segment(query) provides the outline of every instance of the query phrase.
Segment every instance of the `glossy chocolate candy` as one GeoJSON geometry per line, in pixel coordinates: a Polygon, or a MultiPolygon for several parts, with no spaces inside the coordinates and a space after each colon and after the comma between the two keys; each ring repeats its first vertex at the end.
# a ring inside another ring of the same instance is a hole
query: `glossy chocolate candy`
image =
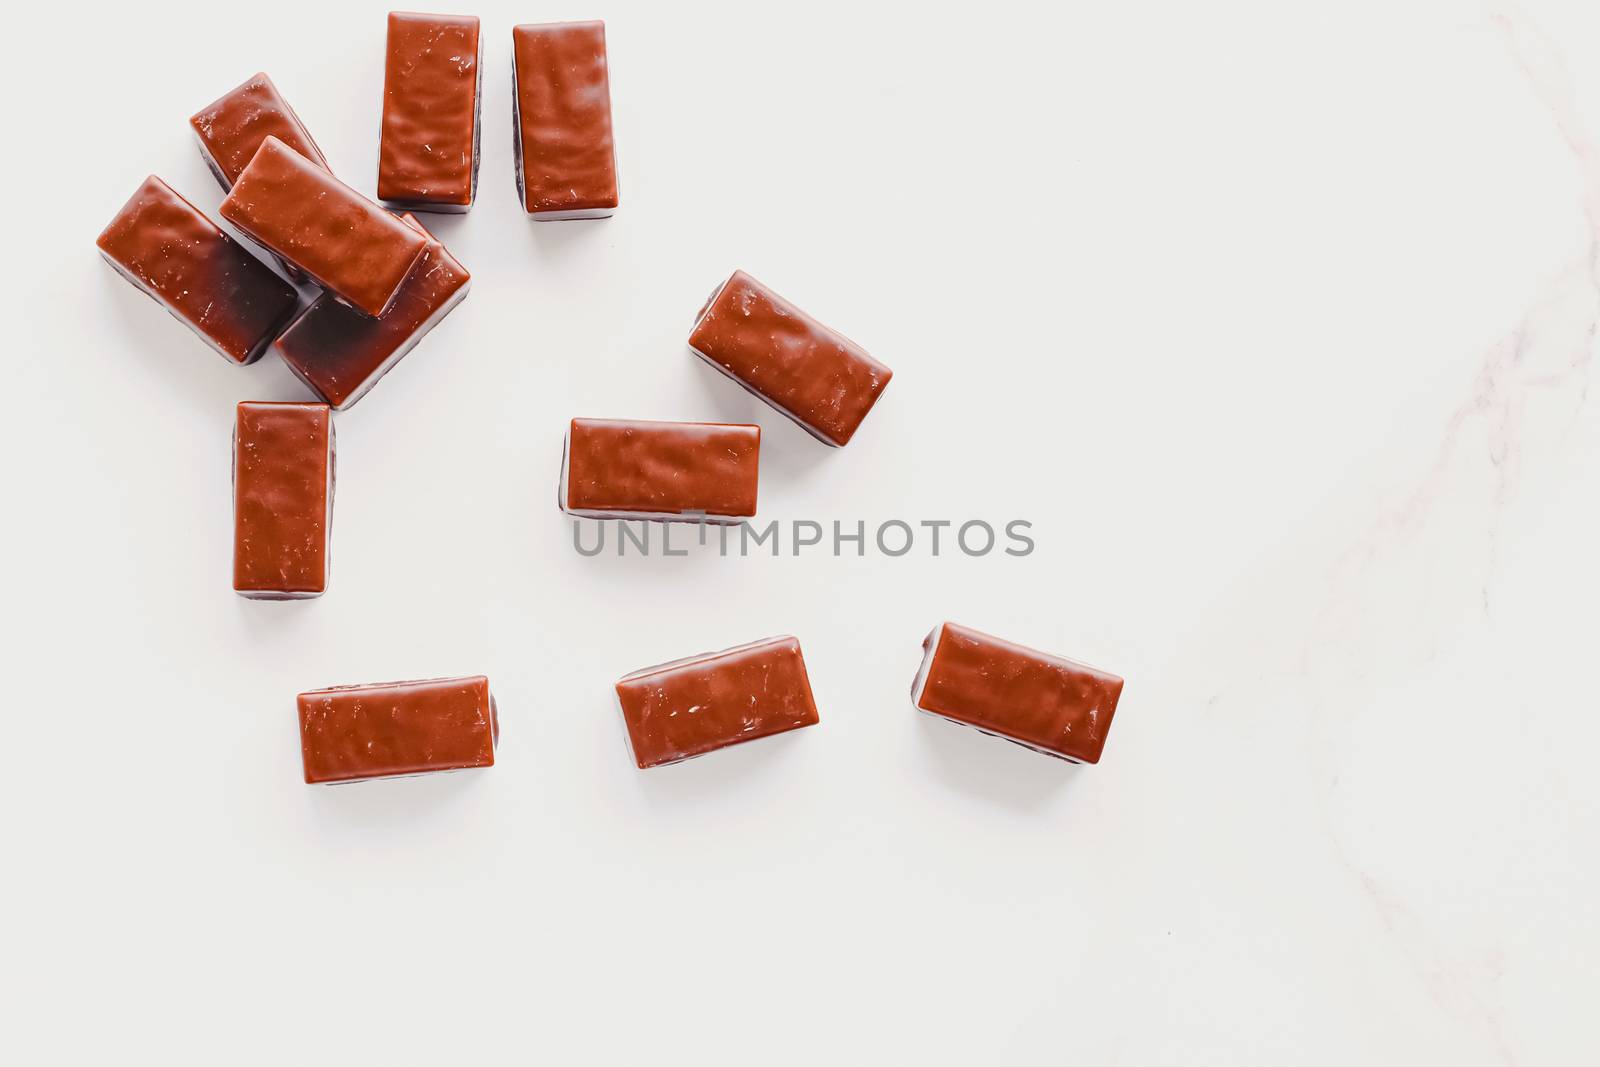
{"type": "Polygon", "coordinates": [[[606,41],[603,21],[517,26],[513,31],[513,112],[517,186],[526,212],[538,220],[602,218],[613,214],[619,200],[612,129],[606,41]]]}
{"type": "Polygon", "coordinates": [[[755,425],[588,419],[571,421],[564,448],[559,503],[567,513],[594,518],[735,522],[755,515],[758,490],[760,431],[755,425]]]}
{"type": "Polygon", "coordinates": [[[475,199],[480,140],[481,50],[477,17],[392,12],[388,17],[387,52],[377,197],[399,208],[445,212],[465,212],[475,199]]]}
{"type": "Polygon", "coordinates": [[[892,372],[849,339],[826,327],[741,270],[736,272],[716,291],[700,313],[687,344],[697,355],[787,416],[822,442],[839,447],[848,443],[889,382],[892,372]]]}
{"type": "Polygon", "coordinates": [[[326,404],[243,402],[237,406],[234,439],[234,512],[235,518],[234,589],[250,599],[287,600],[320,596],[327,588],[335,454],[331,410],[326,404]]]}
{"type": "Polygon", "coordinates": [[[171,313],[220,354],[234,363],[247,364],[258,358],[293,313],[298,299],[294,289],[157,177],[149,176],[97,239],[97,247],[113,268],[171,313]]]}
{"type": "Polygon", "coordinates": [[[924,640],[925,657],[912,691],[916,708],[1062,759],[1093,764],[1099,761],[1123,687],[1123,679],[1071,660],[1026,648],[946,621],[924,640]]]}
{"type": "MultiPolygon", "coordinates": [[[[190,124],[195,133],[202,157],[225,192],[229,191],[267,136],[274,136],[325,170],[327,162],[309,132],[266,74],[259,73],[190,118],[190,124]]],[[[293,281],[304,282],[304,273],[280,257],[274,257],[293,281]]]]}
{"type": "Polygon", "coordinates": [[[190,118],[203,157],[225,192],[231,188],[267,136],[273,136],[324,169],[328,169],[326,160],[305,126],[265,73],[258,73],[190,118]]]}
{"type": "Polygon", "coordinates": [[[617,682],[615,687],[637,765],[642,769],[681,761],[732,745],[816,724],[819,720],[798,640],[783,635],[719,652],[701,655],[634,672],[617,682]]]}
{"type": "Polygon", "coordinates": [[[301,735],[304,778],[307,783],[332,783],[493,766],[498,738],[497,709],[486,676],[335,687],[298,694],[297,701],[301,735]]]}
{"type": "Polygon", "coordinates": [[[275,341],[273,348],[288,366],[318,397],[340,411],[356,402],[466,296],[471,283],[468,271],[409,214],[402,219],[429,237],[425,258],[409,275],[387,311],[375,319],[324,293],[275,341]]]}
{"type": "Polygon", "coordinates": [[[308,275],[312,280],[367,314],[377,316],[384,312],[427,247],[426,237],[278,140],[268,136],[219,208],[223,217],[240,230],[308,275]]]}

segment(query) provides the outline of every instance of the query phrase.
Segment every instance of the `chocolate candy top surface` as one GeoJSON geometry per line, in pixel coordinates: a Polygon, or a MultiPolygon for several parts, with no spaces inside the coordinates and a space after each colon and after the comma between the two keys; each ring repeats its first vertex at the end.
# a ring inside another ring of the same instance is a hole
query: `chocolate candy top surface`
{"type": "Polygon", "coordinates": [[[276,340],[274,349],[296,375],[323,400],[340,410],[354,403],[447,312],[464,296],[472,278],[464,266],[410,216],[402,219],[427,237],[426,257],[409,275],[387,311],[378,318],[369,316],[324,293],[276,340]]]}
{"type": "Polygon", "coordinates": [[[270,598],[294,598],[318,595],[326,589],[329,569],[328,544],[333,478],[333,429],[329,406],[316,403],[243,402],[237,406],[234,442],[234,491],[235,513],[234,588],[241,593],[270,598]]]}
{"type": "Polygon", "coordinates": [[[149,176],[96,240],[100,250],[122,273],[231,361],[243,364],[258,357],[296,307],[295,289],[242,247],[158,177],[149,176]]]}
{"type": "Polygon", "coordinates": [[[603,21],[515,26],[513,33],[515,147],[517,152],[517,181],[527,213],[606,215],[619,204],[619,196],[614,153],[605,32],[603,21]]]}
{"type": "Polygon", "coordinates": [[[393,12],[388,15],[387,53],[377,195],[379,199],[404,205],[465,207],[473,203],[477,170],[481,74],[479,20],[472,16],[436,15],[393,12]]]}
{"type": "Polygon", "coordinates": [[[258,73],[190,118],[190,123],[196,134],[207,162],[225,191],[230,189],[266,138],[271,135],[326,170],[326,160],[305,126],[265,73],[258,73]]]}
{"type": "Polygon", "coordinates": [[[1052,754],[1085,763],[1098,763],[1123,686],[1122,678],[1072,660],[1027,648],[947,621],[930,635],[924,646],[932,653],[916,704],[920,708],[1052,754]]]}
{"type": "Polygon", "coordinates": [[[315,281],[371,316],[383,313],[412,268],[426,250],[427,238],[375,203],[365,198],[274,137],[267,137],[220,207],[222,216],[244,232],[303,271],[315,281]]]}
{"type": "Polygon", "coordinates": [[[335,782],[494,765],[498,730],[497,714],[486,676],[467,677],[336,687],[301,693],[297,700],[301,731],[304,774],[307,783],[335,782]]]}
{"type": "Polygon", "coordinates": [[[757,512],[760,429],[755,425],[640,421],[579,418],[572,420],[568,434],[563,507],[578,512],[632,512],[656,514],[702,513],[708,516],[749,517],[757,512]]]}
{"type": "Polygon", "coordinates": [[[819,720],[798,640],[783,635],[722,651],[692,657],[635,672],[617,682],[616,690],[638,767],[646,768],[675,762],[734,744],[816,724],[819,720]]]}
{"type": "Polygon", "coordinates": [[[852,341],[809,316],[743,271],[736,271],[710,299],[696,323],[688,343],[693,350],[824,442],[840,446],[848,443],[889,382],[892,372],[852,341]]]}

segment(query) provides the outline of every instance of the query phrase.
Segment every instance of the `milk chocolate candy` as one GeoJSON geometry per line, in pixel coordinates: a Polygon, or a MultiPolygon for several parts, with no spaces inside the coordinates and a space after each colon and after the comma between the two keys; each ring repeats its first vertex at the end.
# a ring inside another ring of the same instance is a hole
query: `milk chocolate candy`
{"type": "Polygon", "coordinates": [[[912,690],[913,704],[919,709],[1067,761],[1093,764],[1099,761],[1123,686],[1123,679],[1068,659],[1023,647],[946,621],[924,641],[925,656],[912,690]]]}
{"type": "Polygon", "coordinates": [[[377,197],[395,207],[442,212],[465,212],[475,199],[480,140],[481,50],[477,17],[393,12],[388,15],[387,52],[377,197]]]}
{"type": "Polygon", "coordinates": [[[334,476],[334,435],[330,409],[326,404],[243,402],[237,406],[234,439],[234,512],[235,516],[234,589],[246,598],[274,600],[301,599],[319,596],[327,589],[334,476]]]}
{"type": "Polygon", "coordinates": [[[565,440],[559,499],[563,511],[584,517],[733,523],[755,515],[757,501],[760,431],[755,425],[614,420],[581,418],[572,420],[565,440]]]}
{"type": "Polygon", "coordinates": [[[538,221],[610,217],[619,201],[613,139],[604,22],[586,22],[516,26],[513,31],[513,112],[517,186],[526,212],[538,221]]]}
{"type": "Polygon", "coordinates": [[[149,177],[96,240],[105,261],[227,359],[240,365],[256,360],[296,309],[295,289],[216,226],[196,208],[154,175],[149,177]]]}
{"type": "Polygon", "coordinates": [[[428,237],[425,259],[410,273],[388,310],[374,319],[325,293],[306,309],[274,343],[274,350],[315,395],[339,411],[354,404],[464,298],[471,284],[467,270],[409,214],[401,218],[428,237]]]}
{"type": "Polygon", "coordinates": [[[195,133],[202,156],[225,192],[231,188],[267,136],[273,136],[320,167],[327,169],[326,160],[305,126],[265,73],[258,73],[190,118],[190,124],[195,133]]]}
{"type": "Polygon", "coordinates": [[[798,640],[783,635],[719,652],[701,655],[638,671],[616,682],[616,691],[637,765],[642,769],[673,763],[740,743],[819,723],[798,640]]]}
{"type": "Polygon", "coordinates": [[[334,687],[302,693],[297,698],[305,782],[309,784],[344,782],[493,766],[498,736],[497,710],[486,676],[334,687]]]}
{"type": "Polygon", "coordinates": [[[688,343],[696,354],[828,445],[842,446],[848,443],[889,382],[892,372],[847,338],[815,320],[743,271],[737,271],[715,292],[700,313],[688,343]]]}
{"type": "Polygon", "coordinates": [[[426,237],[375,203],[366,199],[275,137],[268,136],[220,206],[221,215],[247,235],[356,308],[374,316],[383,314],[426,248],[426,237]]]}

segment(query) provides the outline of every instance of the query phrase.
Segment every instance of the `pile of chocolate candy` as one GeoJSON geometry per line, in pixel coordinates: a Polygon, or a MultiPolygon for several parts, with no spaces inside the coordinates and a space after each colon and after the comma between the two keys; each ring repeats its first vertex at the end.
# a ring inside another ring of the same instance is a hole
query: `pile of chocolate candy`
{"type": "MultiPolygon", "coordinates": [[[[318,399],[316,403],[243,402],[237,406],[234,436],[234,590],[251,599],[285,600],[318,597],[327,589],[334,478],[334,412],[353,405],[467,295],[471,275],[411,212],[467,212],[477,196],[482,94],[480,26],[476,17],[391,13],[375,201],[335,177],[307,129],[265,74],[258,74],[190,118],[201,152],[225,192],[221,217],[272,257],[280,275],[156,176],[149,176],[96,242],[107,262],[230,361],[247,365],[271,348],[318,399]]],[[[756,425],[573,419],[564,443],[558,504],[576,517],[736,524],[755,515],[761,434],[756,425]]],[[[540,221],[607,218],[619,205],[604,24],[521,25],[513,29],[515,179],[526,214],[540,221]]],[[[891,380],[890,368],[743,272],[734,272],[701,308],[687,343],[698,356],[829,446],[846,446],[891,380]]],[[[915,707],[1064,759],[1097,763],[1123,684],[1116,676],[947,623],[930,633],[912,694],[915,707]]],[[[499,714],[486,678],[479,677],[330,688],[299,695],[304,780],[338,782],[493,765],[499,714]]],[[[798,641],[780,636],[643,670],[614,685],[638,767],[655,767],[819,722],[798,641]]]]}

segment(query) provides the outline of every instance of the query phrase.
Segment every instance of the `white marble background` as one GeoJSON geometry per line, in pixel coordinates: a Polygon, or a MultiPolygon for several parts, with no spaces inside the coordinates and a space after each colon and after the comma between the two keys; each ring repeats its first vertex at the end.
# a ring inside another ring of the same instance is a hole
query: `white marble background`
{"type": "Polygon", "coordinates": [[[1592,1064],[1600,1060],[1600,798],[1595,606],[1600,595],[1600,420],[1591,384],[1600,306],[1600,8],[1592,3],[1395,0],[938,5],[614,3],[579,9],[488,3],[483,190],[477,210],[438,229],[477,277],[469,301],[365,401],[342,417],[333,590],[310,605],[240,604],[228,590],[227,438],[233,401],[302,396],[281,366],[226,367],[97,262],[91,240],[145,173],[157,171],[209,211],[221,198],[187,139],[185,116],[258,68],[270,71],[344,177],[372,190],[384,8],[288,2],[251,10],[206,4],[31,8],[15,20],[6,64],[10,337],[6,418],[6,626],[4,1035],[11,1063],[294,1062],[1241,1064],[1592,1064]],[[579,415],[761,420],[764,518],[1031,518],[1040,547],[1029,559],[578,559],[551,500],[564,420],[579,415]],[[856,443],[829,455],[692,362],[681,340],[706,290],[742,265],[869,345],[898,375],[856,443]],[[512,23],[596,15],[609,20],[624,207],[613,221],[528,231],[511,192],[506,41],[512,23]],[[1070,768],[913,714],[905,700],[923,632],[945,615],[1122,672],[1128,689],[1101,766],[1070,768]],[[496,682],[506,740],[494,771],[322,791],[300,785],[292,694],[324,684],[481,671],[496,682]],[[820,729],[642,775],[625,759],[608,683],[628,669],[776,632],[802,638],[823,718],[820,729]]]}

